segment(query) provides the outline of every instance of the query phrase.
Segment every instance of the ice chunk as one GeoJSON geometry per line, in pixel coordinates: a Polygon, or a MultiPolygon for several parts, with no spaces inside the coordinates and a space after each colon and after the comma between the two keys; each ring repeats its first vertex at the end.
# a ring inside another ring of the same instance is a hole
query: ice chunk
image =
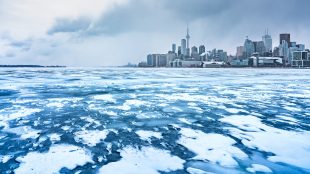
{"type": "Polygon", "coordinates": [[[260,172],[265,173],[272,173],[272,170],[267,167],[263,165],[257,164],[252,164],[251,167],[246,169],[248,171],[252,173],[260,172]]]}
{"type": "Polygon", "coordinates": [[[160,132],[147,131],[143,130],[138,130],[140,131],[136,131],[136,132],[140,137],[143,141],[144,140],[149,141],[151,137],[154,137],[160,139],[162,138],[162,136],[160,132]]]}
{"type": "Polygon", "coordinates": [[[99,143],[105,139],[109,132],[109,130],[85,130],[77,132],[74,133],[75,137],[76,138],[74,138],[76,142],[81,142],[89,146],[95,146],[99,143]]]}
{"type": "Polygon", "coordinates": [[[28,173],[39,174],[43,173],[46,174],[51,174],[58,173],[61,168],[65,167],[71,170],[78,166],[81,166],[89,162],[93,162],[91,156],[88,151],[79,147],[71,145],[62,144],[60,145],[55,145],[50,147],[49,151],[45,153],[31,152],[26,155],[27,156],[19,157],[16,160],[21,163],[19,168],[15,169],[15,174],[24,174],[28,173]]]}
{"type": "Polygon", "coordinates": [[[297,166],[303,168],[310,169],[310,140],[310,131],[289,131],[276,128],[268,126],[262,123],[260,119],[256,117],[252,116],[231,116],[220,119],[222,121],[233,125],[238,127],[240,129],[234,128],[228,128],[232,135],[237,138],[241,139],[242,143],[250,148],[254,149],[258,148],[260,150],[267,152],[271,152],[276,155],[267,157],[269,160],[275,162],[281,162],[297,166]]]}
{"type": "Polygon", "coordinates": [[[174,171],[179,169],[183,169],[183,164],[185,161],[176,156],[172,156],[168,151],[164,150],[157,149],[152,147],[143,147],[139,150],[132,147],[127,147],[120,151],[122,158],[120,161],[109,163],[99,169],[99,174],[160,174],[159,170],[160,171],[167,172],[174,171]]]}
{"type": "Polygon", "coordinates": [[[238,165],[238,164],[234,158],[244,159],[248,156],[237,147],[231,146],[236,143],[233,139],[222,135],[213,133],[207,134],[199,130],[195,130],[187,128],[181,128],[181,137],[177,142],[197,154],[193,159],[202,160],[206,160],[210,161],[214,163],[218,163],[223,166],[228,167],[234,167],[238,165]]]}
{"type": "Polygon", "coordinates": [[[111,94],[104,94],[102,95],[97,95],[93,97],[95,100],[103,100],[107,102],[115,103],[116,101],[111,94]]]}

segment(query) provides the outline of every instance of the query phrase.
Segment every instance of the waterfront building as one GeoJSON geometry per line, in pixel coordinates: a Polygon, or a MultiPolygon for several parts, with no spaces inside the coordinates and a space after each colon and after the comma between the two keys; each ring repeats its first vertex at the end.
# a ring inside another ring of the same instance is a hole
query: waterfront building
{"type": "Polygon", "coordinates": [[[267,28],[265,35],[262,37],[262,40],[264,44],[266,50],[264,51],[268,52],[272,52],[272,37],[269,35],[268,30],[267,28]]]}
{"type": "Polygon", "coordinates": [[[310,61],[309,52],[305,51],[297,51],[293,52],[292,68],[293,67],[310,67],[310,61]]]}
{"type": "Polygon", "coordinates": [[[151,54],[147,55],[147,65],[150,67],[163,67],[167,66],[167,58],[166,54],[151,54]]]}
{"type": "Polygon", "coordinates": [[[177,57],[176,53],[170,52],[166,54],[167,60],[166,64],[167,62],[166,66],[169,67],[173,67],[172,62],[173,64],[173,62],[177,57]]]}
{"type": "Polygon", "coordinates": [[[275,47],[273,51],[273,56],[275,57],[279,57],[280,55],[280,51],[279,47],[275,47]]]}

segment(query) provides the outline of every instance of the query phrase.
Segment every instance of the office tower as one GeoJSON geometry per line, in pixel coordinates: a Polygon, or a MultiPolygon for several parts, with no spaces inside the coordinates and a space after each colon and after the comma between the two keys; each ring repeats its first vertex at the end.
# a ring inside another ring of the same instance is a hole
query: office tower
{"type": "Polygon", "coordinates": [[[280,34],[280,46],[283,42],[281,41],[285,40],[288,45],[288,47],[291,47],[290,34],[288,33],[282,33],[284,34],[280,34]]]}
{"type": "Polygon", "coordinates": [[[176,44],[172,44],[172,52],[175,53],[176,53],[176,44]]]}
{"type": "Polygon", "coordinates": [[[252,41],[247,38],[249,37],[247,37],[244,43],[244,57],[246,58],[250,58],[255,51],[254,45],[252,41]]]}
{"type": "Polygon", "coordinates": [[[275,47],[273,51],[273,57],[280,57],[280,51],[279,47],[275,47]]]}
{"type": "Polygon", "coordinates": [[[179,57],[181,54],[181,46],[178,46],[178,53],[177,53],[179,57]]]}
{"type": "Polygon", "coordinates": [[[191,49],[191,57],[195,59],[195,60],[199,60],[200,58],[199,57],[198,48],[195,46],[194,45],[191,49]]]}
{"type": "Polygon", "coordinates": [[[259,41],[256,43],[256,47],[255,51],[261,56],[263,56],[266,51],[266,49],[263,41],[259,41]]]}
{"type": "Polygon", "coordinates": [[[186,39],[182,39],[181,42],[181,54],[186,55],[186,39]]]}
{"type": "Polygon", "coordinates": [[[147,54],[147,66],[151,66],[155,65],[155,62],[153,61],[153,57],[150,53],[148,56],[147,54]]]}
{"type": "Polygon", "coordinates": [[[282,40],[282,43],[280,45],[280,50],[279,54],[280,52],[280,57],[282,57],[284,61],[285,64],[289,62],[288,60],[289,56],[289,44],[285,41],[287,40],[282,40]]]}
{"type": "Polygon", "coordinates": [[[304,51],[305,49],[305,45],[303,44],[298,44],[295,46],[297,46],[299,51],[304,51]]]}
{"type": "Polygon", "coordinates": [[[200,54],[205,53],[205,46],[204,45],[200,45],[199,48],[199,55],[202,55],[200,54]]]}
{"type": "Polygon", "coordinates": [[[243,56],[244,50],[244,46],[238,46],[237,49],[236,57],[238,58],[242,58],[243,56]]]}
{"type": "Polygon", "coordinates": [[[262,37],[262,41],[263,41],[265,46],[266,52],[272,52],[272,37],[269,35],[268,30],[267,28],[265,35],[262,37]]]}

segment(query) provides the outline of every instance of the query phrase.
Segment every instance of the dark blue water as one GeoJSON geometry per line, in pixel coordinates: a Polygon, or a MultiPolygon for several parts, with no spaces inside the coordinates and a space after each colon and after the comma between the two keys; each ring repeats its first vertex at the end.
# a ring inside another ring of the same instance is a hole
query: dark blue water
{"type": "Polygon", "coordinates": [[[193,174],[208,173],[310,173],[310,70],[278,69],[133,69],[111,68],[62,68],[58,69],[32,68],[8,69],[0,69],[0,173],[86,173],[127,174],[188,173],[193,174]]]}

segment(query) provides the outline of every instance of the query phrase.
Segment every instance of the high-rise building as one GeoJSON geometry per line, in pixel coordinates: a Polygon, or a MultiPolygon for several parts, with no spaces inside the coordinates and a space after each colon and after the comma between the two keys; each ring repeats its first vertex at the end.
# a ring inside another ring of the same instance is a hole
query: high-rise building
{"type": "Polygon", "coordinates": [[[181,54],[186,55],[186,39],[182,39],[181,42],[181,54]]]}
{"type": "Polygon", "coordinates": [[[269,35],[268,30],[267,28],[265,35],[262,37],[262,41],[263,41],[265,46],[266,52],[272,52],[272,37],[269,35]]]}
{"type": "Polygon", "coordinates": [[[289,44],[285,41],[287,40],[282,40],[282,43],[280,45],[280,49],[279,54],[280,52],[280,57],[282,57],[284,62],[283,62],[284,64],[289,63],[289,44]]]}
{"type": "Polygon", "coordinates": [[[299,51],[304,51],[305,49],[305,45],[303,44],[297,44],[296,46],[298,47],[299,51]]]}
{"type": "Polygon", "coordinates": [[[195,46],[194,45],[191,49],[191,57],[196,60],[197,60],[201,59],[199,57],[198,48],[195,46]]]}
{"type": "Polygon", "coordinates": [[[247,38],[249,37],[247,37],[244,43],[244,57],[246,58],[250,58],[255,51],[255,49],[254,45],[252,41],[247,38]]]}
{"type": "Polygon", "coordinates": [[[280,55],[280,48],[279,47],[275,47],[273,51],[273,57],[279,57],[280,55]]]}
{"type": "Polygon", "coordinates": [[[198,51],[199,55],[200,55],[204,53],[205,53],[205,46],[204,45],[200,45],[199,48],[199,53],[198,51]]]}
{"type": "Polygon", "coordinates": [[[288,33],[282,33],[284,34],[280,34],[280,46],[283,42],[281,41],[285,40],[288,45],[288,47],[291,47],[290,34],[288,33]]]}
{"type": "Polygon", "coordinates": [[[172,44],[172,52],[175,53],[176,53],[176,44],[172,44]]]}
{"type": "Polygon", "coordinates": [[[178,54],[177,52],[178,56],[180,56],[182,52],[181,51],[181,46],[178,46],[178,54]]]}
{"type": "Polygon", "coordinates": [[[256,44],[256,46],[255,51],[261,56],[263,56],[266,51],[265,45],[263,41],[258,41],[256,44]]]}
{"type": "Polygon", "coordinates": [[[236,57],[238,58],[242,58],[243,56],[244,50],[244,46],[238,46],[237,49],[236,57]]]}

